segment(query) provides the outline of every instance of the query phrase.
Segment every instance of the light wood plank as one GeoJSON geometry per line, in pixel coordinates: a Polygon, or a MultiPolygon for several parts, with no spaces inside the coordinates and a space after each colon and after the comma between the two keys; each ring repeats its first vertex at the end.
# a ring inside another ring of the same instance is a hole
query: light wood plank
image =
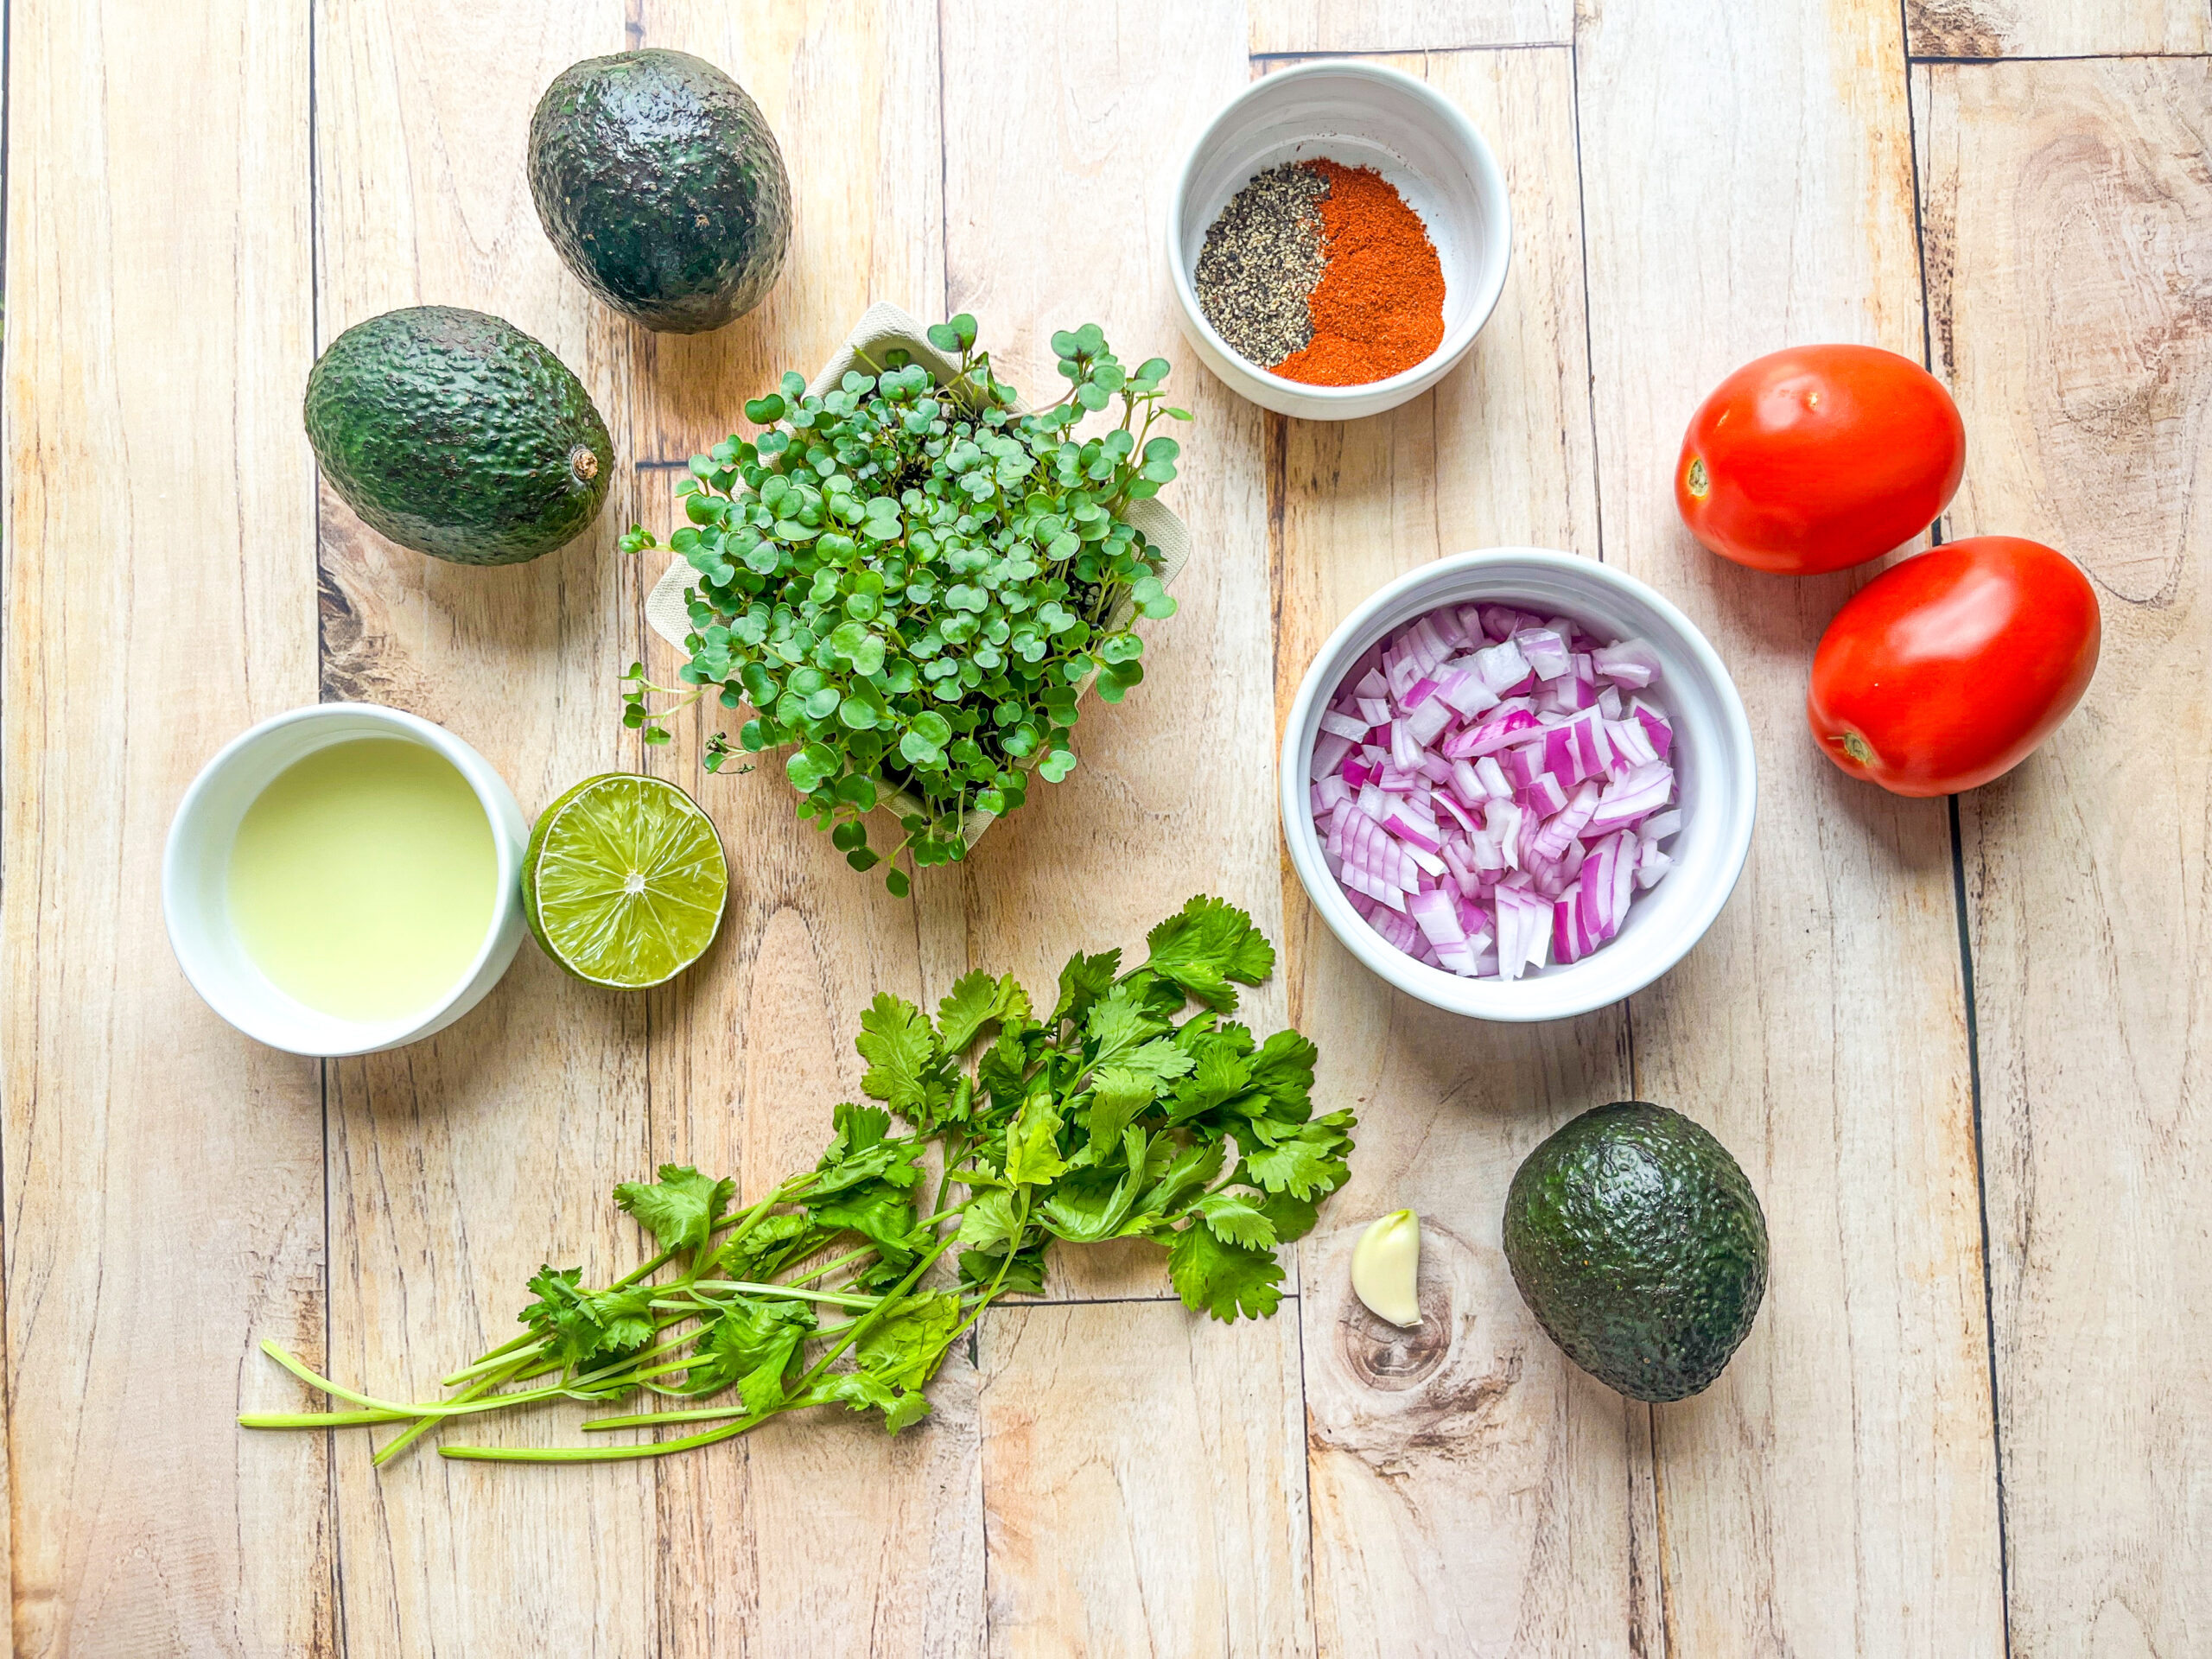
{"type": "Polygon", "coordinates": [[[1668,486],[1683,427],[1698,398],[1737,363],[1791,341],[1863,339],[1920,358],[1923,335],[1898,12],[1887,0],[1853,0],[1810,12],[1687,3],[1658,11],[1609,2],[1591,12],[1577,52],[1589,254],[1594,374],[1605,555],[1673,596],[1712,637],[1745,694],[1761,763],[1759,823],[1743,883],[1706,942],[1630,1008],[1639,1095],[1690,1112],[1732,1148],[1763,1198],[1772,1240],[1771,1288],[1755,1328],[1726,1373],[1702,1396],[1654,1413],[1670,1644],[1676,1652],[1959,1654],[1996,1651],[2003,1642],[1996,1503],[1972,1116],[1945,806],[1899,800],[1848,780],[1815,753],[1801,708],[1810,648],[1855,578],[1774,579],[1714,559],[1680,527],[1668,486]]]}
{"type": "Polygon", "coordinates": [[[1251,0],[1251,50],[1255,54],[1410,52],[1537,43],[1561,44],[1572,38],[1574,12],[1573,0],[1484,0],[1478,5],[1462,0],[1251,0]]]}
{"type": "MultiPolygon", "coordinates": [[[[1630,1093],[1626,1023],[1618,1009],[1549,1027],[1487,1027],[1438,1012],[1390,988],[1344,950],[1286,872],[1295,1019],[1321,1047],[1319,1087],[1330,1105],[1355,1105],[1363,1119],[1353,1179],[1301,1252],[1318,1634],[1332,1654],[1651,1653],[1661,1648],[1648,1413],[1580,1376],[1522,1309],[1499,1248],[1503,1192],[1521,1158],[1567,1116],[1630,1093]],[[1373,1320],[1350,1294],[1349,1250],[1365,1221],[1407,1204],[1424,1217],[1424,1297],[1431,1323],[1409,1337],[1373,1320]]],[[[1537,544],[1594,553],[1598,543],[1570,54],[1555,51],[1430,54],[1389,60],[1452,95],[1498,148],[1516,213],[1515,270],[1469,363],[1428,395],[1379,418],[1353,423],[1280,423],[1282,505],[1276,580],[1278,703],[1287,708],[1315,652],[1344,615],[1385,581],[1441,555],[1489,544],[1537,544]]]]}
{"type": "MultiPolygon", "coordinates": [[[[810,375],[874,298],[934,315],[943,297],[934,8],[815,4],[761,10],[649,0],[639,10],[637,43],[692,51],[725,67],[760,104],[790,166],[797,205],[793,245],[784,276],[758,312],[711,335],[647,337],[635,421],[638,453],[683,456],[743,424],[741,405],[790,367],[810,375]]],[[[963,1353],[931,1384],[931,1418],[893,1440],[877,1423],[819,1413],[659,1468],[658,1583],[665,1653],[967,1654],[982,1648],[983,1558],[973,1366],[963,1353]]],[[[914,906],[885,894],[879,878],[853,873],[816,828],[800,823],[779,760],[745,775],[704,773],[693,718],[683,718],[677,741],[649,760],[709,806],[734,861],[731,906],[717,950],[652,1004],[652,1126],[655,1154],[734,1173],[753,1196],[820,1156],[836,1101],[859,1098],[858,1020],[878,990],[920,995],[914,906]]],[[[674,521],[671,473],[647,474],[645,517],[664,541],[674,521]]],[[[675,656],[654,640],[655,662],[672,669],[675,656]]]]}
{"type": "MultiPolygon", "coordinates": [[[[513,1335],[525,1278],[550,1256],[603,1281],[639,1259],[639,1235],[608,1202],[612,1183],[649,1168],[642,1002],[575,984],[526,943],[506,981],[480,1007],[438,1039],[388,1055],[330,1066],[334,1351],[340,1375],[426,1394],[452,1365],[513,1335]]],[[[504,315],[550,346],[582,377],[615,434],[627,430],[630,332],[564,270],[538,226],[523,166],[530,114],[547,82],[571,61],[626,44],[620,0],[550,9],[516,2],[455,9],[423,0],[340,0],[317,13],[320,319],[324,338],[390,307],[427,302],[475,306],[504,315]]],[[[326,495],[322,556],[326,695],[369,695],[436,719],[480,748],[532,814],[575,780],[634,760],[620,731],[617,676],[635,649],[635,574],[613,547],[632,512],[626,454],[613,497],[594,530],[564,550],[525,565],[489,570],[446,565],[381,541],[326,495]]],[[[549,1651],[625,1655],[656,1643],[651,1467],[622,1464],[560,1474],[442,1461],[429,1446],[383,1472],[371,1470],[365,1439],[348,1434],[335,1447],[349,1653],[486,1652],[511,1639],[517,1608],[527,1608],[534,1642],[549,1651]]],[[[575,1440],[578,1408],[547,1417],[471,1425],[466,1437],[517,1441],[575,1440]]]]}
{"type": "MultiPolygon", "coordinates": [[[[1243,906],[1278,938],[1262,420],[1198,368],[1174,328],[1156,231],[1180,149],[1249,76],[1243,9],[1139,0],[1088,14],[963,0],[944,7],[949,308],[975,312],[1008,378],[1033,391],[1052,384],[1051,331],[1096,320],[1129,363],[1166,355],[1176,398],[1196,416],[1168,501],[1200,527],[1196,555],[1177,587],[1179,614],[1149,631],[1146,682],[1119,708],[1090,704],[1077,730],[1077,771],[986,836],[966,866],[921,887],[925,977],[937,988],[973,962],[1047,986],[1069,950],[1119,944],[1135,959],[1147,929],[1194,892],[1214,892],[1243,906]]],[[[991,1548],[988,1624],[994,1650],[1061,1651],[1088,1639],[1108,1652],[1302,1652],[1311,1646],[1302,1461],[1294,1410],[1297,1328],[1289,1302],[1269,1323],[1227,1328],[1169,1303],[995,1313],[982,1335],[985,1503],[991,1548]]],[[[1157,1249],[1058,1250],[1052,1294],[1162,1295],[1167,1289],[1157,1249]]],[[[1280,1027],[1286,1001],[1281,977],[1245,1002],[1255,1030],[1280,1027]]]]}
{"type": "Polygon", "coordinates": [[[7,1386],[12,1522],[12,1650],[19,1655],[332,1652],[334,1585],[323,1449],[309,1439],[240,1438],[230,1419],[259,1391],[257,1339],[271,1335],[320,1357],[323,1274],[321,1107],[314,1065],[252,1045],[200,1004],[174,963],[159,918],[159,859],[169,817],[193,773],[239,728],[315,696],[312,461],[298,428],[298,395],[311,358],[305,11],[257,3],[222,13],[91,3],[17,10],[12,17],[6,416],[4,957],[0,957],[0,1076],[4,1077],[7,1386]]]}
{"type": "Polygon", "coordinates": [[[2212,46],[2212,11],[2200,0],[1906,0],[1908,38],[1913,55],[1936,58],[1994,59],[2002,57],[2203,52],[2212,46]]]}
{"type": "Polygon", "coordinates": [[[1300,1382],[1294,1320],[1289,1304],[1274,1320],[1225,1326],[1160,1302],[996,1307],[980,1324],[992,1653],[1007,1655],[1118,1654],[1275,1656],[1313,1653],[1299,1446],[1300,1382]]]}
{"type": "MultiPolygon", "coordinates": [[[[975,313],[1001,373],[1048,402],[1060,386],[1046,343],[1052,331],[1096,321],[1127,365],[1164,355],[1173,365],[1166,388],[1195,420],[1172,431],[1185,450],[1161,500],[1198,528],[1193,557],[1174,588],[1179,613],[1147,627],[1146,679],[1118,708],[1086,699],[1072,743],[1080,764],[1062,785],[1036,784],[1025,807],[981,840],[964,867],[921,887],[925,963],[935,984],[978,965],[1049,987],[1069,952],[1120,944],[1139,960],[1147,931],[1196,893],[1212,893],[1245,907],[1271,938],[1281,939],[1272,773],[1263,418],[1202,368],[1177,329],[1157,232],[1178,156],[1220,105],[1249,79],[1242,8],[1225,4],[1195,13],[1160,2],[1117,6],[1111,30],[1072,13],[1049,20],[1020,5],[963,3],[945,8],[949,310],[975,313]],[[1040,229],[1036,203],[1046,202],[1085,239],[1040,229]]],[[[1056,1251],[1046,1289],[1054,1295],[1170,1294],[1160,1250],[1133,1243],[1056,1251]]],[[[1247,996],[1245,1017],[1256,1031],[1278,1028],[1287,1003],[1278,982],[1247,996]]]]}
{"type": "Polygon", "coordinates": [[[2207,849],[2212,721],[2201,687],[2212,637],[2206,604],[2212,544],[2192,498],[2212,465],[2212,183],[2203,162],[2212,71],[2203,61],[2136,60],[1917,71],[1935,336],[1972,436],[1967,484],[1952,514],[1955,534],[2016,533],[2050,542],[2082,563],[2100,590],[2104,630],[2101,671],[2081,709],[2022,768],[1959,799],[1974,946],[2013,1637],[2016,1652],[2181,1653],[2204,1645],[2212,1609],[2200,1564],[2212,1553],[2212,1432],[2202,1403],[2212,1374],[2212,1144],[2198,1108],[2206,1083],[2207,849]]]}

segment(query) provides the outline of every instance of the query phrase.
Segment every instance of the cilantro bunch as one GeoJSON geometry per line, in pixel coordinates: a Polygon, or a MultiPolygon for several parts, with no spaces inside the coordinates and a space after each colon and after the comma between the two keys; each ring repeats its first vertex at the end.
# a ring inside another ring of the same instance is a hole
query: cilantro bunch
{"type": "Polygon", "coordinates": [[[586,1287],[580,1269],[543,1268],[530,1281],[524,1334],[447,1376],[448,1399],[403,1404],[355,1392],[322,1377],[270,1341],[264,1351],[352,1410],[242,1416],[251,1428],[393,1425],[401,1431],[376,1454],[380,1465],[448,1420],[563,1398],[608,1402],[651,1394],[677,1403],[587,1421],[585,1430],[684,1426],[688,1432],[657,1441],[537,1449],[447,1445],[446,1457],[521,1461],[599,1461],[661,1455],[731,1438],[785,1412],[828,1405],[880,1415],[893,1433],[927,1414],[925,1386],[986,1307],[1003,1294],[1041,1293],[1050,1246],[1135,1236],[1165,1247],[1172,1281],[1185,1303],[1224,1321],[1274,1313],[1282,1274],[1274,1250],[1312,1229],[1319,1201],[1346,1179],[1354,1117],[1312,1110],[1314,1046],[1293,1030],[1261,1039],[1233,1020],[1238,986],[1261,983],[1274,968],[1274,950],[1239,909],[1202,896],[1151,931],[1144,964],[1124,974],[1118,950],[1071,958],[1045,1012],[1013,978],[971,972],[929,1014],[903,998],[880,995],[861,1020],[862,1089],[881,1106],[837,1105],[832,1139],[812,1169],[788,1177],[753,1205],[734,1211],[734,1182],[666,1165],[655,1182],[619,1185],[613,1198],[658,1242],[655,1255],[610,1286],[586,1287]]]}
{"type": "MultiPolygon", "coordinates": [[[[779,392],[746,404],[746,417],[766,430],[718,442],[677,486],[687,520],[669,543],[696,571],[681,687],[652,686],[637,663],[626,677],[625,722],[653,744],[670,741],[650,694],[715,695],[725,708],[753,707],[737,741],[748,752],[790,747],[785,766],[805,817],[825,827],[856,870],[880,861],[864,819],[890,785],[908,797],[886,883],[902,897],[910,887],[898,855],[918,868],[963,857],[963,816],[971,809],[1001,816],[1024,804],[1030,770],[1054,783],[1073,770],[1078,692],[1094,677],[1102,698],[1116,703],[1143,676],[1135,619],[1172,616],[1158,553],[1121,514],[1174,478],[1179,444],[1151,431],[1158,418],[1191,419],[1163,404],[1164,358],[1125,370],[1095,324],[1052,336],[1067,392],[1046,410],[1017,413],[1018,395],[975,349],[976,321],[964,314],[927,331],[931,343],[959,361],[948,383],[897,350],[820,397],[787,372],[779,392]],[[1119,399],[1119,424],[1084,439],[1074,429],[1119,399]]],[[[706,766],[718,770],[730,748],[719,733],[707,744],[706,766]]],[[[632,553],[657,545],[654,537],[634,525],[621,544],[632,553]]]]}

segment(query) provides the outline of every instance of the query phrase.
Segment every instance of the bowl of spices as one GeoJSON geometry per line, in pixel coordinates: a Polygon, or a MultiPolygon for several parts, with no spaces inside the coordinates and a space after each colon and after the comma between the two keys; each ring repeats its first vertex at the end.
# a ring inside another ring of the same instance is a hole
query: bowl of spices
{"type": "Polygon", "coordinates": [[[1319,60],[1267,74],[1227,103],[1189,150],[1167,210],[1166,247],[1184,332],[1209,368],[1239,394],[1275,412],[1311,419],[1349,419],[1382,412],[1426,391],[1463,359],[1497,303],[1510,262],[1510,213],[1503,176],[1488,145],[1458,105],[1421,80],[1382,65],[1355,60],[1319,60]]]}

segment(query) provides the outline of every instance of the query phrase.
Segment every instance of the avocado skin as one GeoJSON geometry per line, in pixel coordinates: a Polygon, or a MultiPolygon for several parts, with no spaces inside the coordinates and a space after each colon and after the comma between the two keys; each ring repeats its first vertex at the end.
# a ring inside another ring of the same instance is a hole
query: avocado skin
{"type": "Polygon", "coordinates": [[[303,409],[307,432],[327,480],[366,524],[394,542],[455,563],[493,566],[529,561],[569,542],[593,523],[606,499],[614,466],[610,435],[585,387],[548,347],[500,318],[464,308],[431,306],[395,310],[357,324],[334,340],[311,371],[303,409]]]}
{"type": "Polygon", "coordinates": [[[696,333],[721,327],[758,305],[776,282],[789,247],[792,219],[789,181],[778,143],[757,105],[737,83],[716,67],[687,53],[651,48],[580,61],[555,79],[536,109],[530,129],[528,177],[544,232],[577,277],[612,306],[658,332],[696,333]]]}
{"type": "Polygon", "coordinates": [[[1680,1113],[1643,1102],[1618,1102],[1586,1111],[1561,1128],[1530,1154],[1510,1185],[1503,1228],[1504,1249],[1519,1292],[1546,1331],[1574,1363],[1624,1395],[1651,1402],[1673,1401],[1697,1393],[1713,1382],[1747,1333],[1762,1300],[1768,1268],[1768,1236],[1759,1201],[1737,1161],[1711,1134],[1680,1113]]]}

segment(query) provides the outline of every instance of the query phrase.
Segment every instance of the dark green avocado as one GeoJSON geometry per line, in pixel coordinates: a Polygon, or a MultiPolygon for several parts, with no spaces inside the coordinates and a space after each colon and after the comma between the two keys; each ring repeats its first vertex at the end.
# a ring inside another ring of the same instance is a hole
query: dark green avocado
{"type": "Polygon", "coordinates": [[[310,372],[304,407],[306,429],[327,481],[370,526],[395,542],[452,563],[476,565],[509,564],[533,559],[572,540],[597,518],[611,483],[613,459],[608,430],[581,381],[543,344],[499,317],[463,308],[431,306],[391,311],[353,326],[334,340],[310,372]]]}
{"type": "Polygon", "coordinates": [[[1643,1102],[1620,1102],[1593,1109],[1567,1123],[1529,1154],[1510,1184],[1503,1225],[1504,1250],[1521,1294],[1546,1331],[1577,1364],[1622,1394],[1649,1402],[1672,1401],[1697,1393],[1714,1380],[1748,1332],[1761,1302],[1767,1276],[1768,1242],[1762,1209],[1739,1165],[1710,1133],[1677,1112],[1643,1102]]]}
{"type": "Polygon", "coordinates": [[[614,308],[657,332],[698,333],[720,327],[757,306],[777,280],[789,247],[792,218],[789,181],[779,146],[758,106],[736,82],[710,62],[681,52],[652,48],[582,60],[556,77],[537,107],[530,129],[528,171],[533,195],[544,232],[577,277],[614,308]]]}

